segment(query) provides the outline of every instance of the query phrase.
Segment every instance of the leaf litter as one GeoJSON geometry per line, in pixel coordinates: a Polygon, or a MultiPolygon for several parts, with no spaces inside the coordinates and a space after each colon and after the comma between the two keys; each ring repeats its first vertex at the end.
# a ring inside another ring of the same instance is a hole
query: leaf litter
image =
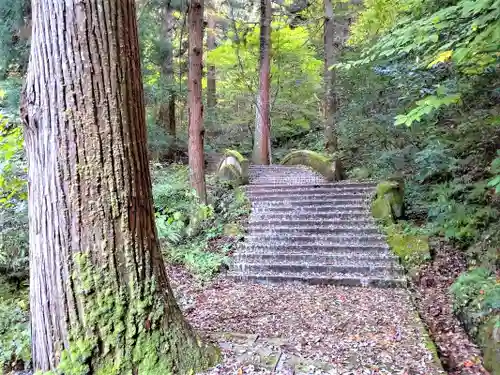
{"type": "Polygon", "coordinates": [[[391,374],[412,375],[430,375],[445,373],[434,355],[428,348],[426,335],[421,321],[415,311],[407,290],[332,286],[314,286],[297,284],[269,285],[246,282],[237,283],[220,277],[208,284],[202,285],[180,267],[169,267],[169,277],[179,303],[191,325],[207,339],[215,342],[222,347],[223,362],[203,375],[244,374],[365,375],[387,375],[391,374]],[[262,354],[263,349],[271,353],[272,360],[262,354]],[[257,337],[254,341],[246,339],[239,340],[234,338],[257,337]]]}

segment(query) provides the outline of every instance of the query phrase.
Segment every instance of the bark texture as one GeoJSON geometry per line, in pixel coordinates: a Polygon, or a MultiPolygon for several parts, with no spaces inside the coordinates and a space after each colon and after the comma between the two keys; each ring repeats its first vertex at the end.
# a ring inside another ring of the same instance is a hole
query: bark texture
{"type": "Polygon", "coordinates": [[[270,164],[270,67],[271,63],[270,59],[271,41],[271,23],[272,15],[271,0],[261,0],[260,5],[261,14],[260,27],[260,56],[259,91],[256,104],[256,117],[254,138],[253,161],[256,164],[270,164]]]}
{"type": "Polygon", "coordinates": [[[324,10],[325,14],[324,21],[324,77],[325,97],[324,110],[325,132],[325,149],[330,153],[337,151],[337,138],[335,126],[335,114],[337,111],[337,99],[335,91],[335,71],[329,69],[335,62],[336,51],[335,32],[335,24],[332,0],[324,0],[324,10]]]}
{"type": "Polygon", "coordinates": [[[75,374],[107,373],[148,373],[153,367],[172,373],[185,374],[210,362],[206,350],[183,318],[169,286],[157,239],[152,202],[151,182],[147,156],[146,129],[134,0],[113,1],[99,0],[33,0],[33,30],[30,60],[21,111],[25,126],[25,139],[29,165],[30,302],[32,321],[33,368],[44,371],[57,369],[75,374]]]}
{"type": "Polygon", "coordinates": [[[203,24],[204,0],[191,0],[189,6],[188,14],[189,36],[189,59],[188,82],[188,105],[189,137],[188,148],[191,185],[196,191],[201,202],[206,203],[206,189],[204,167],[204,137],[203,114],[202,89],[202,70],[203,34],[203,24]]]}

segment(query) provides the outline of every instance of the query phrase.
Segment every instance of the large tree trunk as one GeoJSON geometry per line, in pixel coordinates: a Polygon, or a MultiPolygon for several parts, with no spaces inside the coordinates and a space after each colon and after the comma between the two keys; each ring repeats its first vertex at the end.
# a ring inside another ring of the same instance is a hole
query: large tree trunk
{"type": "Polygon", "coordinates": [[[335,116],[337,109],[337,100],[334,86],[335,84],[335,74],[334,70],[329,68],[335,63],[335,25],[333,7],[331,0],[324,0],[325,13],[324,22],[324,79],[325,95],[324,110],[325,132],[325,149],[330,153],[337,151],[337,138],[335,126],[335,116]]]}
{"type": "Polygon", "coordinates": [[[144,374],[153,369],[157,372],[186,374],[209,363],[211,355],[185,321],[177,305],[168,282],[157,239],[152,202],[151,181],[147,157],[146,130],[135,8],[135,0],[113,2],[89,0],[72,1],[34,0],[31,54],[21,111],[25,126],[25,139],[29,165],[30,298],[32,329],[33,366],[37,370],[77,371],[84,373],[144,374]]]}
{"type": "MultiPolygon", "coordinates": [[[[210,117],[213,117],[216,104],[216,73],[215,66],[209,65],[207,69],[207,107],[210,117]]],[[[207,50],[210,51],[216,49],[215,29],[216,25],[214,16],[212,12],[208,15],[207,42],[207,50]]]]}
{"type": "Polygon", "coordinates": [[[254,164],[269,164],[270,160],[270,60],[271,38],[271,26],[272,12],[270,0],[261,0],[260,43],[260,63],[259,86],[259,92],[257,97],[256,110],[256,120],[254,137],[253,160],[254,164]]]}
{"type": "Polygon", "coordinates": [[[160,122],[164,127],[167,133],[175,140],[176,134],[176,123],[175,108],[176,92],[174,86],[173,47],[173,34],[175,25],[172,6],[171,8],[170,2],[168,2],[164,10],[164,23],[163,27],[164,33],[163,37],[169,45],[169,49],[166,53],[165,58],[161,67],[161,72],[164,77],[166,82],[168,82],[168,87],[166,100],[161,103],[159,113],[159,118],[160,122]]]}
{"type": "Polygon", "coordinates": [[[202,86],[202,62],[203,40],[203,17],[204,7],[203,0],[191,0],[189,6],[188,14],[189,36],[189,58],[188,87],[189,139],[188,148],[191,185],[196,191],[201,202],[206,203],[206,189],[204,167],[204,136],[203,117],[202,86]]]}

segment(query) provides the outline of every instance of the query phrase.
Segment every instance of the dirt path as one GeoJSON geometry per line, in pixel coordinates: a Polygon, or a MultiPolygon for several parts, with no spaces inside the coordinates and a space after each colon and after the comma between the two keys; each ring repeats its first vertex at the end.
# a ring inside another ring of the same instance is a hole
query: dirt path
{"type": "Polygon", "coordinates": [[[170,270],[174,288],[189,321],[198,330],[221,345],[226,361],[206,374],[409,374],[431,375],[444,373],[441,368],[420,320],[415,312],[406,289],[387,289],[285,285],[274,286],[231,282],[221,279],[204,288],[194,285],[187,274],[170,270]]]}

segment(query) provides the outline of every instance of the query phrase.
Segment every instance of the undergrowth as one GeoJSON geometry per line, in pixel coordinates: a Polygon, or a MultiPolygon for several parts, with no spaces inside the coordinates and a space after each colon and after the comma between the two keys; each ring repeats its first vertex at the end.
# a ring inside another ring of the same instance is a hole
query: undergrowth
{"type": "Polygon", "coordinates": [[[249,211],[249,206],[243,191],[219,181],[214,177],[207,177],[207,188],[209,204],[205,205],[199,203],[194,191],[189,188],[188,178],[188,169],[181,165],[173,165],[167,168],[157,169],[154,173],[153,195],[156,209],[156,219],[159,238],[162,242],[163,251],[167,261],[185,265],[203,280],[209,278],[228,265],[228,256],[242,236],[242,231],[228,231],[229,227],[237,227],[238,222],[246,217],[249,211]]]}

